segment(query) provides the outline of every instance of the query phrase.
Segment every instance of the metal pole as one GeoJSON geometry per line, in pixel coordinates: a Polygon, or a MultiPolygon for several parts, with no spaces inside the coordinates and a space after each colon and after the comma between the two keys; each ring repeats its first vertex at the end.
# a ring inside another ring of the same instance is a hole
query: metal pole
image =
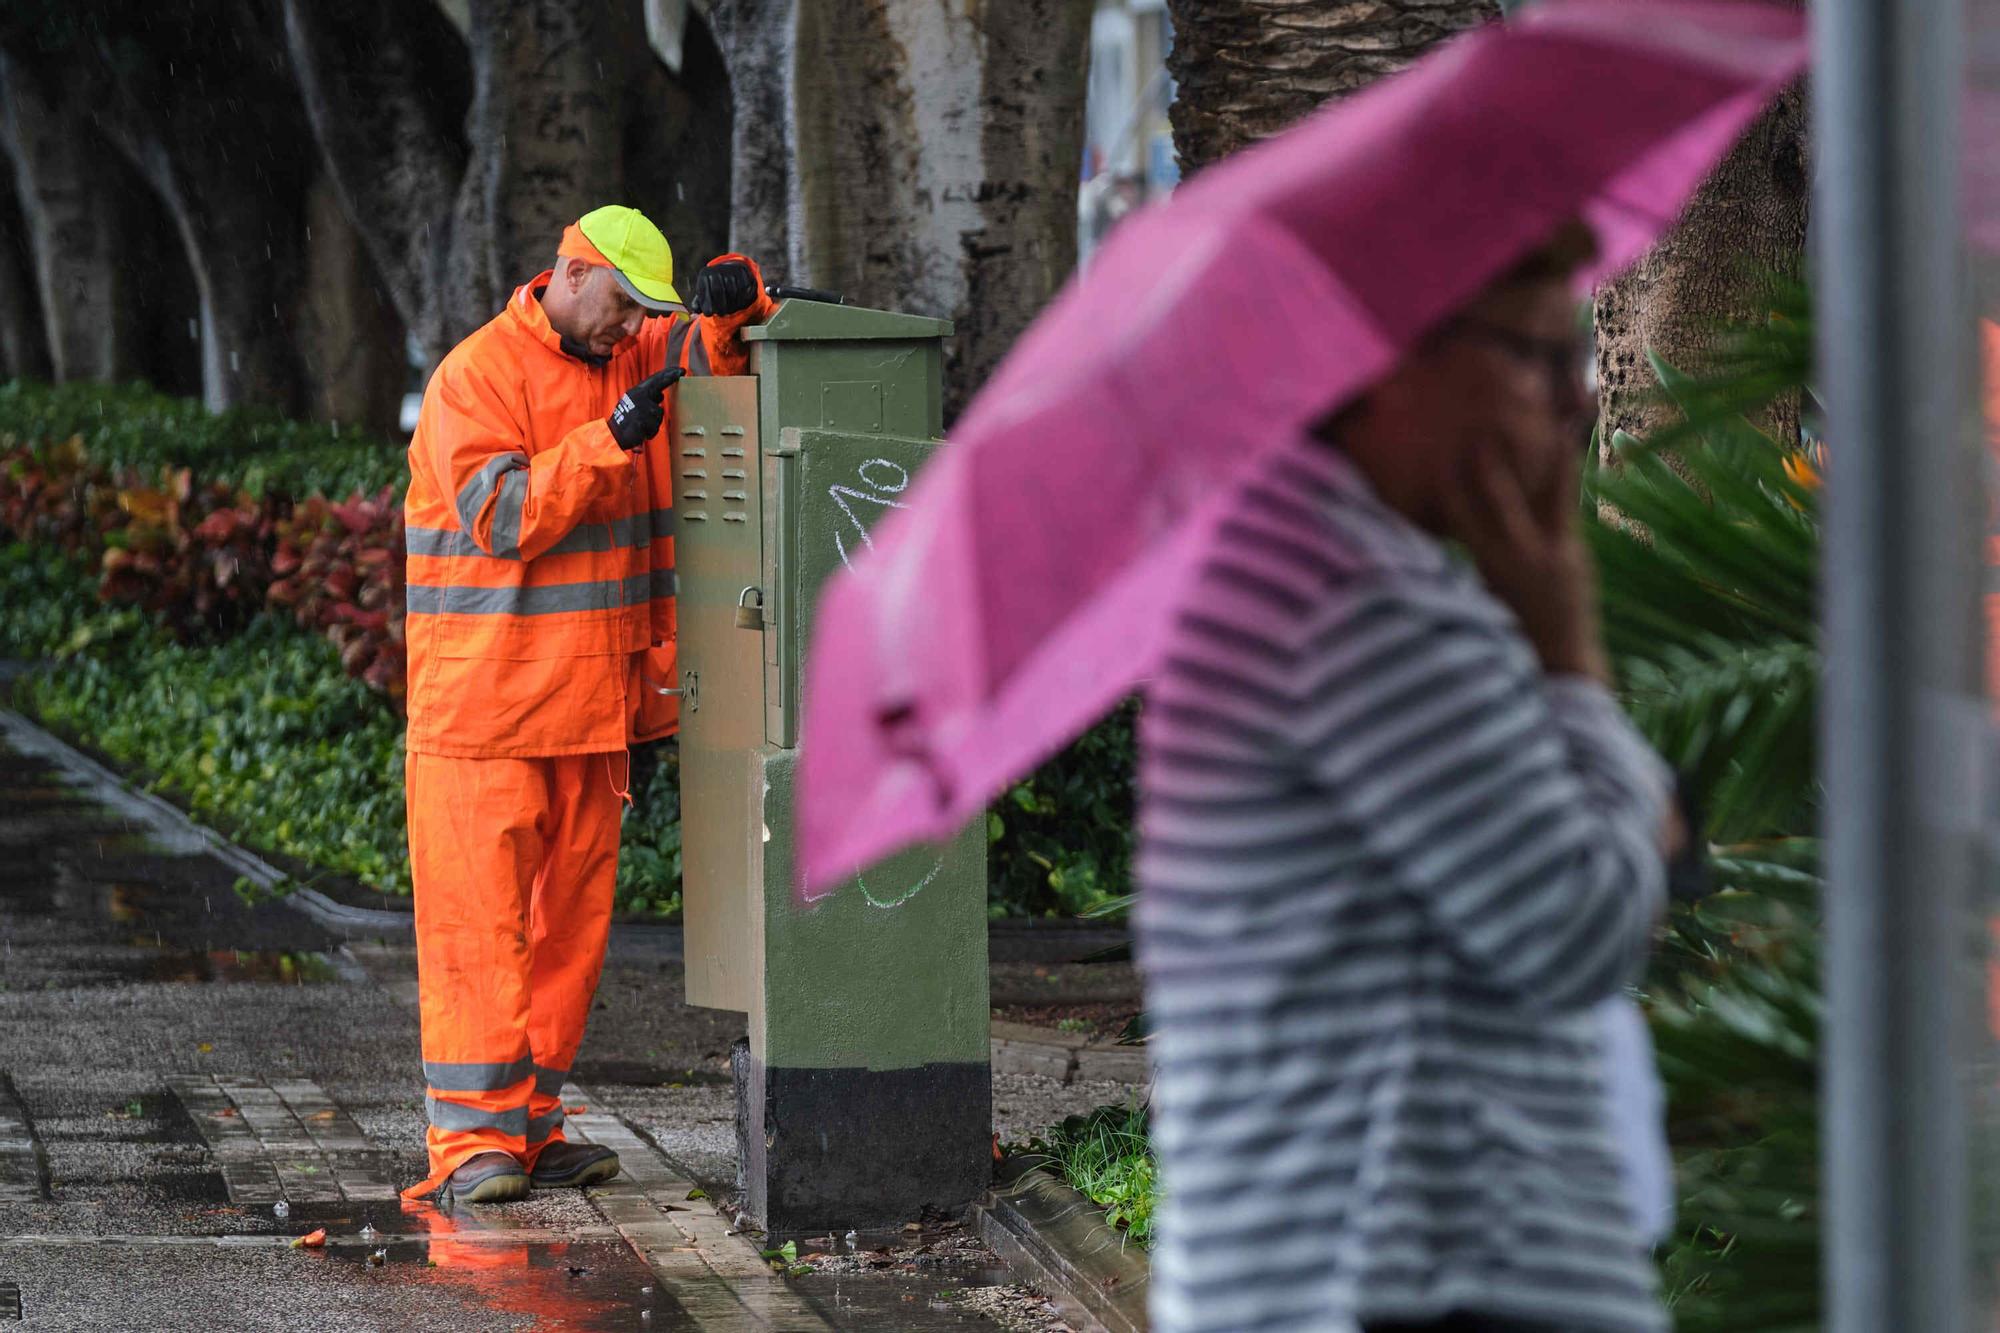
{"type": "Polygon", "coordinates": [[[1977,697],[1978,436],[1966,409],[1971,332],[1959,237],[1957,127],[1963,68],[1963,0],[1824,0],[1813,7],[1817,49],[1814,90],[1821,381],[1828,398],[1831,453],[1823,583],[1826,659],[1822,719],[1827,874],[1827,994],[1823,1085],[1826,1327],[1834,1333],[1963,1333],[1972,1327],[1968,1160],[1961,1074],[1970,1055],[1964,932],[1972,899],[1985,707],[1977,697]]]}

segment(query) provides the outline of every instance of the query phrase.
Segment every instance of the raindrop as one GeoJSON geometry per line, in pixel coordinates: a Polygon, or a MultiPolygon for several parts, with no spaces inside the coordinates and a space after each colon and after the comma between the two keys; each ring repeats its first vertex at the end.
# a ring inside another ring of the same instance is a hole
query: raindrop
{"type": "Polygon", "coordinates": [[[365,1241],[374,1239],[378,1234],[377,1229],[370,1223],[365,1222],[358,1234],[365,1241]]]}
{"type": "Polygon", "coordinates": [[[850,1230],[843,1238],[845,1246],[850,1250],[856,1249],[858,1242],[858,1235],[856,1230],[850,1230]]]}
{"type": "Polygon", "coordinates": [[[288,1201],[280,1200],[273,1204],[272,1211],[274,1216],[281,1219],[289,1216],[290,1208],[288,1201]]]}
{"type": "Polygon", "coordinates": [[[655,1292],[655,1287],[651,1285],[646,1285],[641,1287],[641,1295],[649,1300],[652,1298],[655,1292]]]}

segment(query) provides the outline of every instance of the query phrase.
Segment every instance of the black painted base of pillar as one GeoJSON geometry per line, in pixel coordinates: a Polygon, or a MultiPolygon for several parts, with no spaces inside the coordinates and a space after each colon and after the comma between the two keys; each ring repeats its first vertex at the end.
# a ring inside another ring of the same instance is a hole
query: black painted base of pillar
{"type": "Polygon", "coordinates": [[[747,1045],[732,1052],[738,1112],[739,1179],[748,1213],[771,1234],[822,1234],[893,1227],[917,1218],[926,1207],[947,1213],[963,1208],[984,1190],[991,1176],[992,1105],[990,1067],[984,1063],[936,1063],[902,1070],[767,1068],[750,1056],[747,1045]]]}

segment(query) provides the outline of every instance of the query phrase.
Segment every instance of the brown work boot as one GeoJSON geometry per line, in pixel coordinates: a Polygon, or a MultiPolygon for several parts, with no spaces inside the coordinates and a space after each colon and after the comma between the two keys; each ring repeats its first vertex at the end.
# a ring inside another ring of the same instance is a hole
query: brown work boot
{"type": "Polygon", "coordinates": [[[480,1153],[464,1162],[451,1173],[444,1186],[445,1196],[453,1203],[496,1203],[522,1199],[529,1193],[529,1178],[517,1160],[507,1152],[490,1151],[480,1153]]]}
{"type": "Polygon", "coordinates": [[[530,1179],[535,1188],[581,1187],[610,1180],[620,1172],[620,1162],[614,1150],[598,1145],[556,1141],[545,1146],[536,1158],[530,1179]]]}

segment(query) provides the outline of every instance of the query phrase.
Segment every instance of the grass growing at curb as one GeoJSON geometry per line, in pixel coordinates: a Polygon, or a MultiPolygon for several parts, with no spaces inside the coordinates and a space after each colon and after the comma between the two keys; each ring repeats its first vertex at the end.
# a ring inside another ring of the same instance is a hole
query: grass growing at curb
{"type": "Polygon", "coordinates": [[[1107,1222],[1143,1247],[1150,1246],[1157,1193],[1156,1165],[1148,1137],[1147,1112],[1141,1104],[1105,1106],[1067,1119],[1045,1137],[1032,1138],[1022,1151],[1045,1162],[1064,1182],[1104,1210],[1107,1222]]]}

